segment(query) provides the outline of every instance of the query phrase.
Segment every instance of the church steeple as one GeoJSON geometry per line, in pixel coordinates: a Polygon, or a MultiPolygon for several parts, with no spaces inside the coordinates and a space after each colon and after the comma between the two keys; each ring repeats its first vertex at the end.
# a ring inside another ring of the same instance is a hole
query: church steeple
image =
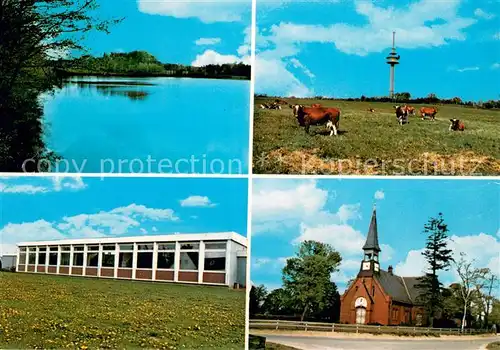
{"type": "Polygon", "coordinates": [[[375,273],[379,273],[379,254],[381,251],[378,241],[378,233],[376,211],[376,207],[374,203],[373,210],[371,220],[365,244],[362,248],[364,252],[363,262],[362,260],[360,275],[365,276],[371,276],[375,273]]]}
{"type": "Polygon", "coordinates": [[[378,241],[378,231],[377,227],[376,208],[375,204],[374,203],[373,210],[371,220],[367,237],[366,241],[362,249],[365,251],[369,250],[373,250],[379,252],[381,251],[378,241]]]}

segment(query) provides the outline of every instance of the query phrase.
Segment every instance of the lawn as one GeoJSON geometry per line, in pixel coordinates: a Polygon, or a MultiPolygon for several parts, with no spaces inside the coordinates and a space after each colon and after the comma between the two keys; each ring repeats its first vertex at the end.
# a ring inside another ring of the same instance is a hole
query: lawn
{"type": "MultiPolygon", "coordinates": [[[[289,99],[288,103],[309,105],[317,102],[327,107],[337,107],[341,109],[340,130],[339,136],[327,136],[324,126],[311,127],[311,134],[307,135],[292,114],[291,110],[286,104],[282,110],[264,110],[259,108],[260,104],[270,99],[255,98],[255,106],[253,148],[254,162],[254,173],[311,174],[409,175],[500,175],[500,110],[484,110],[453,105],[437,105],[439,110],[435,121],[422,120],[417,116],[409,116],[410,123],[402,126],[398,125],[392,103],[381,103],[304,99],[289,99]],[[466,128],[465,132],[452,132],[448,130],[450,118],[457,118],[464,122],[466,128]],[[368,108],[374,108],[375,112],[369,112],[368,108]]],[[[419,115],[418,110],[422,105],[413,105],[419,115]]]]}
{"type": "Polygon", "coordinates": [[[220,287],[153,283],[133,281],[76,278],[72,277],[0,272],[0,348],[77,348],[81,349],[106,348],[136,348],[141,347],[163,349],[243,349],[245,329],[245,293],[220,287]]]}

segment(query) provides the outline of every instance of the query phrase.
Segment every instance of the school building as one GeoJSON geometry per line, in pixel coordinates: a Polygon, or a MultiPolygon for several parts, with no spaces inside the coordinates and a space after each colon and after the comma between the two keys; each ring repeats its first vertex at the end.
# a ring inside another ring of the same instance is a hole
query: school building
{"type": "Polygon", "coordinates": [[[113,238],[73,239],[53,241],[23,242],[18,244],[16,271],[29,273],[62,275],[164,282],[174,282],[216,285],[225,285],[231,287],[242,287],[246,286],[247,238],[234,232],[221,233],[153,235],[143,236],[113,238]]]}

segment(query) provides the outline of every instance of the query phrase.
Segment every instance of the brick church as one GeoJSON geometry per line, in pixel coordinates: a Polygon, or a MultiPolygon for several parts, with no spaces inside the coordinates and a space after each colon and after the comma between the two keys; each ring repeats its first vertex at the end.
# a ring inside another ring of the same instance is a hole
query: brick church
{"type": "Polygon", "coordinates": [[[366,241],[363,247],[364,257],[361,263],[360,270],[356,278],[349,286],[341,298],[341,305],[340,322],[352,324],[410,325],[422,325],[425,319],[423,307],[417,303],[419,291],[416,287],[418,277],[403,277],[397,276],[391,265],[386,272],[380,268],[379,257],[381,251],[378,240],[376,210],[374,207],[366,241]]]}

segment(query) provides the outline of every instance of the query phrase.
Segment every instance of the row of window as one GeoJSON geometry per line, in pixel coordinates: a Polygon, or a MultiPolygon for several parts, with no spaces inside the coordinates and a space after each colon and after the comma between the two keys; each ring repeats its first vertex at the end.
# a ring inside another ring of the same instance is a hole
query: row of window
{"type": "MultiPolygon", "coordinates": [[[[226,242],[205,242],[205,250],[226,250],[226,242]]],[[[200,242],[179,242],[180,250],[199,250],[200,246],[200,242]]],[[[37,247],[20,247],[20,253],[34,252],[38,249],[39,252],[47,252],[47,246],[41,246],[37,247]]],[[[175,247],[176,243],[158,243],[158,251],[175,251],[175,247]]],[[[144,244],[138,243],[136,248],[140,251],[153,251],[154,247],[154,243],[148,243],[144,244]]],[[[118,244],[119,250],[122,251],[134,251],[134,244],[118,244]]],[[[102,244],[102,251],[116,251],[116,244],[102,244]]],[[[99,245],[87,245],[87,251],[99,251],[99,245]]],[[[48,252],[57,252],[59,250],[59,246],[48,246],[48,252]]],[[[84,251],[84,245],[74,245],[74,251],[84,251]]],[[[71,250],[70,245],[64,246],[63,244],[60,248],[62,252],[71,250]]]]}
{"type": "MultiPolygon", "coordinates": [[[[226,258],[225,257],[225,251],[206,251],[204,259],[204,270],[213,271],[225,271],[226,258]]],[[[33,265],[37,263],[39,265],[45,265],[48,261],[48,265],[57,266],[58,253],[41,251],[37,254],[32,252],[28,252],[28,264],[33,265]]],[[[179,267],[180,270],[198,270],[199,266],[199,251],[189,251],[187,252],[180,252],[179,267]]],[[[158,251],[156,269],[175,269],[175,252],[164,252],[158,251]]],[[[153,265],[153,252],[138,251],[137,256],[137,269],[152,269],[153,265]]],[[[134,265],[134,259],[133,252],[118,252],[118,268],[132,268],[134,265]]],[[[117,254],[113,251],[103,250],[101,266],[106,267],[114,268],[115,264],[115,258],[117,254]]],[[[86,266],[91,267],[98,267],[99,256],[99,252],[87,251],[86,266]]],[[[83,267],[84,259],[84,251],[73,251],[73,266],[79,267],[83,267]]],[[[60,266],[70,266],[70,253],[62,251],[60,255],[60,266]]],[[[26,252],[20,252],[19,265],[24,265],[26,262],[26,252]]]]}

